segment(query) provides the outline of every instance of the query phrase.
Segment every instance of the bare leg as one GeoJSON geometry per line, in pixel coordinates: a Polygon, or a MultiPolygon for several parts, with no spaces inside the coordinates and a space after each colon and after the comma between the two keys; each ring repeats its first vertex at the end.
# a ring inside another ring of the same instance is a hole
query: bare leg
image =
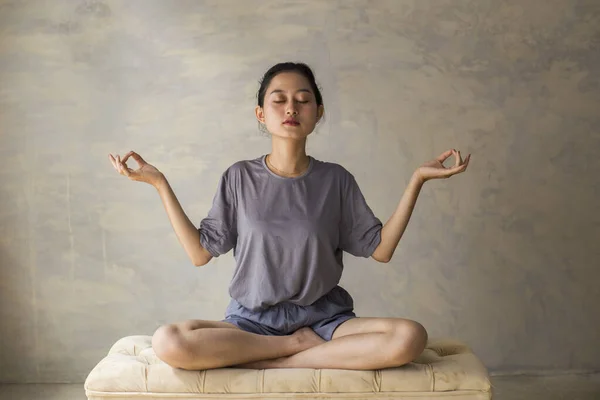
{"type": "MultiPolygon", "coordinates": [[[[236,368],[259,369],[272,368],[276,368],[275,365],[278,367],[282,367],[281,364],[284,360],[290,356],[288,356],[274,358],[256,361],[235,365],[236,368]]],[[[306,327],[299,330],[298,332],[302,331],[307,338],[311,337],[310,341],[313,342],[313,347],[320,347],[321,344],[328,343],[315,333],[312,329],[306,327]]]]}
{"type": "Polygon", "coordinates": [[[174,367],[191,370],[201,370],[226,367],[261,360],[278,358],[292,355],[321,343],[320,341],[315,341],[312,335],[307,334],[306,330],[300,330],[291,335],[285,336],[269,336],[255,334],[243,331],[231,324],[218,321],[209,321],[194,320],[181,323],[162,326],[157,330],[153,336],[152,342],[154,350],[158,357],[166,363],[174,367]]]}
{"type": "Polygon", "coordinates": [[[277,359],[260,361],[249,364],[248,368],[264,369],[269,368],[297,368],[369,370],[396,367],[412,361],[421,354],[425,347],[428,336],[424,328],[419,324],[413,321],[398,319],[373,319],[358,318],[346,322],[339,327],[340,332],[332,340],[290,356],[282,357],[277,359]],[[380,330],[380,332],[366,332],[370,326],[374,330],[380,330]]]}

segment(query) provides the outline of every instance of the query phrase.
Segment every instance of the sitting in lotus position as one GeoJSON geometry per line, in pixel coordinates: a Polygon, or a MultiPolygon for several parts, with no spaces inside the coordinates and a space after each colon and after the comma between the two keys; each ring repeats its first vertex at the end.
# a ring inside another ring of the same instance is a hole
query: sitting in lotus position
{"type": "Polygon", "coordinates": [[[160,326],[153,335],[152,345],[158,357],[173,367],[190,370],[200,370],[226,367],[247,368],[322,368],[368,370],[400,366],[412,361],[423,352],[428,338],[426,329],[416,321],[400,318],[356,317],[352,296],[339,285],[343,268],[343,251],[358,257],[370,257],[379,262],[389,262],[406,228],[422,186],[430,179],[446,178],[466,170],[471,155],[463,160],[458,150],[449,150],[416,169],[393,215],[383,224],[370,209],[353,175],[339,164],[318,160],[306,153],[306,141],[324,114],[324,105],[312,71],[305,63],[280,63],[269,69],[260,82],[255,113],[261,128],[270,134],[272,145],[271,153],[259,157],[234,163],[221,175],[209,214],[196,227],[187,217],[164,175],[135,152],[108,157],[115,169],[129,179],[150,184],[156,188],[179,240],[194,265],[203,266],[212,259],[233,249],[236,266],[229,288],[230,301],[222,321],[192,320],[160,326]],[[453,167],[445,168],[443,162],[452,155],[456,158],[453,167]],[[131,156],[138,164],[138,169],[129,168],[126,163],[131,156]]]}

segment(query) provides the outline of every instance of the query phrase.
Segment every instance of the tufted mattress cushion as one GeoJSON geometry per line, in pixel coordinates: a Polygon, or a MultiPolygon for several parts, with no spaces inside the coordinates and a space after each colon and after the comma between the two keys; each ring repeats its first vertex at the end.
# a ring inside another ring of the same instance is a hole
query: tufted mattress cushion
{"type": "Polygon", "coordinates": [[[151,346],[151,336],[128,336],[117,341],[106,356],[92,369],[85,382],[85,391],[89,400],[164,399],[294,399],[346,399],[350,400],[383,399],[431,399],[446,398],[454,400],[491,398],[491,386],[486,368],[467,346],[458,341],[449,339],[430,340],[425,350],[417,360],[402,367],[368,371],[325,369],[269,369],[263,370],[224,368],[201,371],[189,371],[173,368],[158,359],[151,346]]]}

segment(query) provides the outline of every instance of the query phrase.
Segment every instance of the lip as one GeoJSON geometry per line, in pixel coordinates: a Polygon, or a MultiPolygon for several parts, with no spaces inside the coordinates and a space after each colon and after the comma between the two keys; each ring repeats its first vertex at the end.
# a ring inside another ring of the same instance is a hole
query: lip
{"type": "Polygon", "coordinates": [[[300,125],[299,122],[292,120],[288,121],[285,121],[284,124],[287,125],[296,126],[300,125]]]}

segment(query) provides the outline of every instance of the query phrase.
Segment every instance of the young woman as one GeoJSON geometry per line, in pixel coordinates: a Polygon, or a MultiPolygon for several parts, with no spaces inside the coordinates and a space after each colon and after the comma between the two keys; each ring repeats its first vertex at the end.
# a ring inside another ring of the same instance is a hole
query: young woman
{"type": "Polygon", "coordinates": [[[231,299],[223,321],[192,320],[161,326],[154,334],[152,343],[157,356],[173,367],[195,370],[225,367],[258,368],[327,368],[364,370],[400,366],[413,360],[424,350],[428,334],[420,323],[407,319],[357,317],[353,311],[353,298],[339,284],[343,269],[342,256],[344,251],[359,257],[371,257],[379,262],[389,262],[407,225],[422,185],[430,179],[448,177],[466,170],[471,155],[463,161],[459,151],[449,150],[416,169],[393,215],[384,225],[369,208],[352,174],[340,165],[318,160],[306,154],[306,140],[324,113],[323,101],[311,69],[303,63],[280,63],[265,72],[257,97],[256,117],[271,135],[272,152],[254,159],[239,161],[228,168],[221,177],[212,207],[198,227],[194,226],[183,210],[164,175],[132,150],[123,157],[108,155],[117,172],[133,180],[149,183],[157,189],[178,238],[194,265],[201,266],[233,248],[236,267],[229,289],[231,299]],[[445,168],[442,163],[453,154],[456,160],[452,168],[445,168]],[[140,165],[137,170],[130,169],[125,162],[131,157],[140,165]]]}

